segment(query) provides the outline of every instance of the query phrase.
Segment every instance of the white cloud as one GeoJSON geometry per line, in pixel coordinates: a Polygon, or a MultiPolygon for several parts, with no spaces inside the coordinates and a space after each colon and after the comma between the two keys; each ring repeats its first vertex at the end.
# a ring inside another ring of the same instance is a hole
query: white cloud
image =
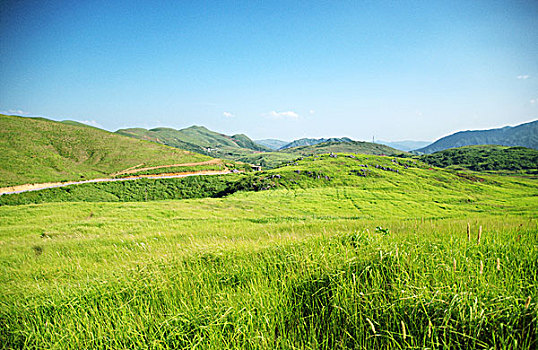
{"type": "Polygon", "coordinates": [[[315,114],[315,111],[314,110],[310,110],[309,113],[311,115],[315,114]]]}
{"type": "Polygon", "coordinates": [[[289,118],[293,119],[297,119],[299,116],[296,112],[290,111],[281,112],[273,111],[272,111],[267,114],[272,118],[277,119],[289,118]]]}
{"type": "Polygon", "coordinates": [[[2,111],[0,112],[1,114],[12,115],[16,115],[21,116],[28,115],[31,113],[18,109],[11,109],[6,111],[2,111]]]}
{"type": "Polygon", "coordinates": [[[538,103],[538,98],[534,99],[531,99],[530,102],[531,104],[535,104],[538,103]]]}
{"type": "Polygon", "coordinates": [[[525,80],[531,77],[528,75],[519,75],[518,74],[517,79],[524,80],[525,80]]]}
{"type": "Polygon", "coordinates": [[[104,127],[97,122],[98,121],[92,120],[85,120],[81,121],[78,122],[91,126],[99,128],[103,128],[104,127]]]}
{"type": "Polygon", "coordinates": [[[231,118],[234,117],[234,114],[233,114],[229,112],[223,112],[223,116],[227,118],[231,118]]]}

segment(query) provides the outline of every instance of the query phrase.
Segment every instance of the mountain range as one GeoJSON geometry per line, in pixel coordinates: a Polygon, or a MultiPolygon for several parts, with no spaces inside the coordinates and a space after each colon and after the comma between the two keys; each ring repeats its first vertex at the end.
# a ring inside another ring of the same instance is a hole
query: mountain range
{"type": "Polygon", "coordinates": [[[522,124],[512,127],[508,126],[500,128],[485,130],[477,130],[457,132],[451,135],[444,137],[425,147],[416,150],[417,153],[428,154],[452,148],[475,145],[490,145],[513,146],[521,146],[534,149],[538,149],[538,120],[522,124]]]}
{"type": "MultiPolygon", "coordinates": [[[[259,165],[269,168],[294,160],[298,157],[326,153],[357,153],[377,155],[397,155],[405,153],[395,148],[376,143],[354,141],[349,138],[305,138],[289,142],[272,139],[261,145],[243,134],[227,135],[210,130],[202,126],[193,126],[178,130],[171,128],[159,128],[149,129],[137,128],[121,129],[114,133],[73,121],[56,122],[43,118],[35,118],[0,115],[0,184],[5,186],[20,183],[58,181],[100,177],[138,165],[153,166],[205,161],[213,157],[259,165]]],[[[458,132],[419,149],[416,153],[430,153],[451,148],[479,144],[491,144],[526,147],[538,149],[538,120],[517,126],[488,130],[458,132]]],[[[407,141],[391,145],[409,149],[413,142],[407,141]]],[[[505,156],[497,156],[509,151],[501,150],[493,154],[500,159],[505,156]]],[[[478,159],[476,151],[472,150],[473,159],[478,159]]],[[[447,163],[460,164],[455,161],[442,161],[447,163]]],[[[479,153],[483,160],[485,152],[479,153]]]]}

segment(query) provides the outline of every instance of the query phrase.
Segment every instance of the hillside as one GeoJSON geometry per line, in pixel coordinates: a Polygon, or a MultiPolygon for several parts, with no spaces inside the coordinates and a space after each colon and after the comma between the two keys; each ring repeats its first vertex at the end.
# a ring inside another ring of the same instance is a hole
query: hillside
{"type": "Polygon", "coordinates": [[[514,146],[521,146],[529,148],[538,149],[538,120],[532,122],[526,123],[513,127],[508,127],[486,130],[463,131],[441,138],[430,145],[416,150],[417,153],[424,153],[428,154],[447,149],[475,145],[491,145],[514,146]]]}
{"type": "MultiPolygon", "coordinates": [[[[497,195],[507,196],[503,191],[508,187],[513,187],[514,193],[525,194],[532,203],[536,190],[536,184],[534,179],[513,179],[485,174],[475,175],[462,170],[457,172],[434,168],[427,164],[408,157],[366,155],[360,154],[339,153],[334,155],[324,154],[302,158],[283,166],[263,172],[224,175],[225,176],[166,179],[148,179],[124,182],[89,183],[85,184],[17,194],[4,195],[0,197],[0,205],[12,205],[34,203],[72,201],[103,202],[160,200],[211,197],[224,197],[237,192],[255,192],[280,189],[299,190],[322,188],[333,190],[343,187],[354,190],[356,196],[362,197],[366,200],[360,204],[362,215],[375,217],[384,216],[377,211],[375,192],[389,191],[392,199],[417,201],[414,205],[406,204],[419,215],[434,215],[440,208],[444,215],[463,215],[474,210],[474,201],[463,200],[451,201],[457,198],[473,198],[480,197],[495,201],[497,195]],[[424,202],[419,198],[428,198],[424,202]]],[[[489,214],[503,214],[502,210],[494,206],[490,208],[489,214]]],[[[354,203],[356,198],[343,196],[342,200],[348,200],[354,203]]]]}
{"type": "Polygon", "coordinates": [[[375,155],[396,155],[406,153],[384,145],[374,143],[357,141],[349,141],[341,142],[327,141],[329,142],[318,143],[313,145],[283,149],[278,153],[287,153],[301,156],[318,154],[331,153],[353,153],[375,155]]]}
{"type": "Polygon", "coordinates": [[[296,140],[293,141],[281,147],[280,150],[297,147],[306,146],[310,146],[315,145],[320,143],[331,142],[352,142],[352,140],[346,137],[342,137],[344,138],[321,138],[317,139],[313,138],[304,138],[296,140]]]}
{"type": "Polygon", "coordinates": [[[30,118],[0,115],[0,181],[0,187],[28,183],[50,182],[97,178],[135,166],[153,166],[205,161],[212,158],[198,154],[149,142],[126,137],[86,125],[80,125],[75,122],[57,122],[42,118],[30,118]]]}
{"type": "Polygon", "coordinates": [[[196,152],[221,158],[236,160],[241,157],[257,152],[270,151],[272,149],[257,144],[245,135],[241,134],[230,136],[212,131],[202,126],[192,126],[187,128],[178,130],[171,128],[156,128],[148,130],[141,128],[137,128],[119,129],[116,133],[123,135],[155,142],[196,152]]]}
{"type": "Polygon", "coordinates": [[[265,147],[269,148],[273,150],[277,150],[286,145],[290,143],[289,141],[284,141],[276,139],[265,139],[261,140],[255,140],[254,142],[265,147]]]}
{"type": "Polygon", "coordinates": [[[441,151],[428,155],[421,156],[420,159],[425,162],[434,166],[441,167],[457,166],[476,171],[529,171],[534,170],[533,173],[538,173],[538,150],[521,147],[512,147],[483,145],[481,146],[469,146],[441,151]]]}

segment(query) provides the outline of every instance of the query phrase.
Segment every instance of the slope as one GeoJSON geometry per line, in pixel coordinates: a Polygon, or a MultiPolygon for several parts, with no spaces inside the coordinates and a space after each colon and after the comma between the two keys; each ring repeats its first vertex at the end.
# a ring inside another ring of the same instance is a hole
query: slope
{"type": "Polygon", "coordinates": [[[101,177],[111,173],[138,166],[148,166],[207,161],[209,157],[170,147],[126,137],[96,128],[69,122],[57,122],[42,118],[27,118],[14,116],[0,115],[0,177],[0,187],[29,183],[86,179],[101,177]]]}
{"type": "Polygon", "coordinates": [[[508,127],[486,130],[463,131],[441,138],[430,145],[416,150],[419,153],[424,153],[428,154],[447,149],[452,148],[474,145],[491,145],[514,146],[521,146],[536,149],[538,149],[538,120],[532,122],[526,123],[513,127],[508,127]]]}

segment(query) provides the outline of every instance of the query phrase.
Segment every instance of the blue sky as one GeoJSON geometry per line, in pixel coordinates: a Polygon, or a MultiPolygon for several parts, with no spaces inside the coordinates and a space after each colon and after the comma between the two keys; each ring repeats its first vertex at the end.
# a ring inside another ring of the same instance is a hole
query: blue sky
{"type": "Polygon", "coordinates": [[[195,124],[226,133],[245,133],[253,138],[277,138],[288,140],[304,137],[346,136],[360,140],[382,139],[387,140],[433,140],[456,131],[514,125],[538,118],[538,2],[534,1],[263,1],[4,1],[0,2],[0,111],[13,114],[41,115],[60,120],[69,119],[89,122],[112,131],[124,127],[148,127],[165,126],[181,128],[195,124]]]}

